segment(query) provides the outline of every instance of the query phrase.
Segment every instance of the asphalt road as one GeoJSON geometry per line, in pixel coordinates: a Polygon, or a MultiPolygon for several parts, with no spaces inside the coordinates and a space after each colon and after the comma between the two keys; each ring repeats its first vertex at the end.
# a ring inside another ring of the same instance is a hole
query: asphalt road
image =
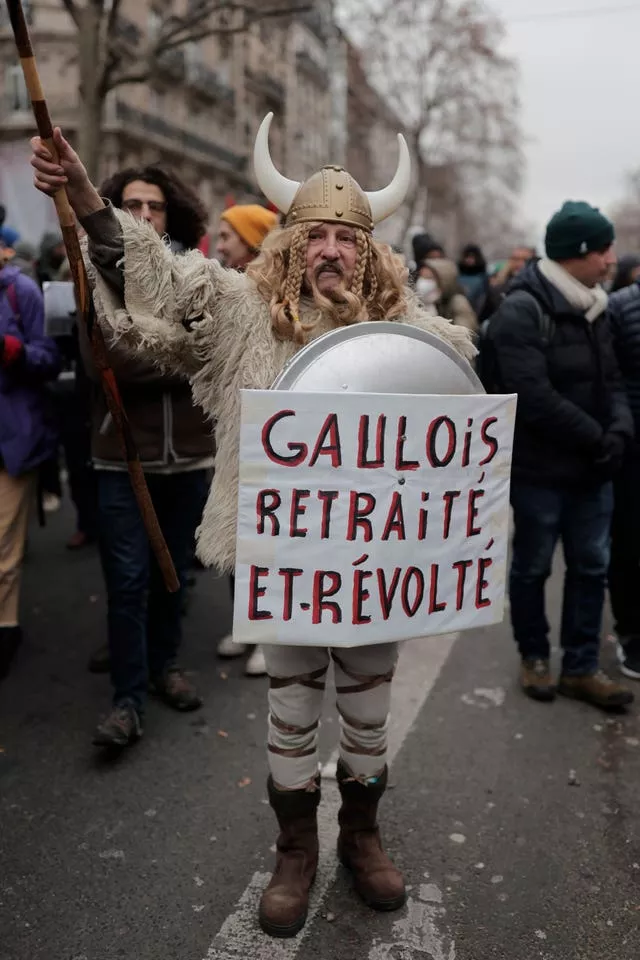
{"type": "MultiPolygon", "coordinates": [[[[215,658],[216,639],[230,626],[228,587],[208,573],[199,573],[185,625],[184,661],[207,699],[203,710],[183,717],[154,702],[149,706],[144,739],[117,761],[105,761],[91,746],[92,727],[109,702],[109,680],[86,673],[87,655],[104,638],[104,592],[94,551],[71,555],[62,546],[71,521],[64,511],[54,516],[46,531],[33,530],[25,574],[24,621],[27,638],[10,678],[0,687],[0,959],[9,960],[405,960],[637,960],[640,956],[640,845],[637,811],[640,807],[640,728],[637,711],[612,717],[571,701],[539,706],[522,697],[514,684],[516,661],[507,626],[409,645],[403,654],[391,734],[392,784],[381,810],[386,843],[411,886],[407,908],[395,915],[375,915],[356,900],[334,858],[336,787],[329,774],[323,786],[323,855],[309,924],[296,940],[276,943],[260,933],[253,908],[270,867],[276,830],[266,801],[264,739],[266,681],[244,678],[241,663],[222,666],[215,658]]],[[[338,725],[330,712],[322,733],[323,761],[330,761],[338,725]]],[[[550,590],[552,621],[558,622],[558,575],[550,590]]]]}

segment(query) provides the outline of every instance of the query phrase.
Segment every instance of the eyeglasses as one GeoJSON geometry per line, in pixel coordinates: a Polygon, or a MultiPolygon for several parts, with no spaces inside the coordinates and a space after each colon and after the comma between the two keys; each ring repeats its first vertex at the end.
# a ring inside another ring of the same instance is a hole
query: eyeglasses
{"type": "Polygon", "coordinates": [[[134,198],[122,202],[122,208],[135,214],[140,213],[143,207],[147,206],[150,212],[158,213],[162,213],[166,211],[167,207],[166,201],[144,201],[134,198]]]}

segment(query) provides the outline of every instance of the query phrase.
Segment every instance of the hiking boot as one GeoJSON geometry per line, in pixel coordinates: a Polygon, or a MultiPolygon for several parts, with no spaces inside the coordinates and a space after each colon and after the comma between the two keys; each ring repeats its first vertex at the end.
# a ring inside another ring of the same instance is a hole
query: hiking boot
{"type": "Polygon", "coordinates": [[[141,737],[143,733],[139,714],[131,704],[127,703],[115,706],[107,718],[97,727],[93,739],[93,745],[110,748],[123,748],[132,744],[141,737]]]}
{"type": "Polygon", "coordinates": [[[160,677],[154,679],[150,685],[151,691],[168,705],[181,712],[187,712],[195,710],[201,707],[203,702],[201,697],[197,693],[194,687],[187,679],[183,671],[176,667],[172,667],[164,671],[160,677]]]}
{"type": "Polygon", "coordinates": [[[634,701],[634,695],[629,689],[610,678],[602,669],[591,674],[578,676],[561,676],[558,685],[558,692],[564,696],[581,700],[602,708],[616,708],[631,705],[634,701]]]}
{"type": "Polygon", "coordinates": [[[376,910],[389,911],[402,907],[405,902],[406,894],[402,875],[383,851],[377,820],[377,807],[387,785],[387,767],[375,782],[365,784],[353,778],[340,760],[336,776],[342,799],[342,805],[338,815],[340,830],[338,841],[338,855],[341,862],[352,873],[355,889],[367,905],[376,910]]]}
{"type": "Polygon", "coordinates": [[[632,636],[627,637],[619,637],[617,647],[617,653],[621,671],[626,677],[636,680],[640,680],[640,637],[632,636]]]}
{"type": "Polygon", "coordinates": [[[22,632],[20,627],[16,625],[14,626],[4,626],[0,627],[0,680],[7,677],[13,660],[22,640],[22,632]]]}
{"type": "Polygon", "coordinates": [[[520,671],[520,685],[525,694],[536,701],[549,702],[554,700],[556,695],[556,688],[551,678],[549,660],[541,658],[528,658],[522,660],[520,671]]]}
{"type": "Polygon", "coordinates": [[[280,829],[276,844],[276,866],[270,882],[262,895],[259,910],[259,923],[264,932],[275,937],[287,938],[295,936],[305,924],[308,910],[309,892],[316,875],[318,859],[318,843],[317,810],[320,799],[320,779],[316,778],[316,788],[312,790],[278,790],[269,776],[268,785],[269,802],[276,815],[280,829]]]}
{"type": "Polygon", "coordinates": [[[103,644],[90,656],[87,667],[90,672],[98,674],[108,673],[110,670],[110,653],[108,644],[103,644]]]}

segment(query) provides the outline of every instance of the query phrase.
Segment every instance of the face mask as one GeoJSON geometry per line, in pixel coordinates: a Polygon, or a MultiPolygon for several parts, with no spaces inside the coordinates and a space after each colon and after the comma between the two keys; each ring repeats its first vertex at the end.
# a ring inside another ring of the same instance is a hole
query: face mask
{"type": "Polygon", "coordinates": [[[423,300],[423,302],[432,304],[438,301],[440,293],[439,289],[435,281],[432,278],[418,277],[416,281],[416,292],[419,298],[423,300]]]}

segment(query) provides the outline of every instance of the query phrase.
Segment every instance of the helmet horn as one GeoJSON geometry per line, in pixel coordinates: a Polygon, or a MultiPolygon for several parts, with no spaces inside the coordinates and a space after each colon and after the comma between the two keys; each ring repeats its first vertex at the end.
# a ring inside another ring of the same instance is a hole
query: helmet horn
{"type": "Polygon", "coordinates": [[[379,223],[397,210],[403,202],[409,189],[411,177],[411,164],[410,153],[405,139],[402,134],[398,134],[399,158],[396,172],[390,184],[381,190],[365,193],[370,205],[373,223],[379,223]]]}
{"type": "Polygon", "coordinates": [[[269,147],[269,131],[274,114],[270,112],[265,117],[261,124],[256,137],[254,148],[254,169],[257,183],[267,199],[279,209],[285,215],[289,212],[294,198],[301,184],[285,177],[276,168],[271,158],[269,147]]]}

